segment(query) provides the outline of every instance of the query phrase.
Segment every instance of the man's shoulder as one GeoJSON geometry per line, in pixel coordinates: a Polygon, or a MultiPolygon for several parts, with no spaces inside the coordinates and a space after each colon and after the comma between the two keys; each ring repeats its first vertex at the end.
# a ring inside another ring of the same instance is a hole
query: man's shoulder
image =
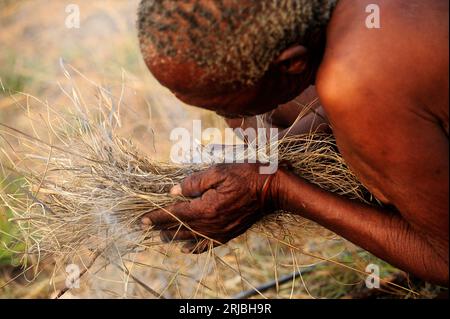
{"type": "MultiPolygon", "coordinates": [[[[383,94],[390,85],[387,73],[380,64],[376,73],[377,68],[374,64],[382,63],[371,60],[364,59],[364,54],[360,50],[358,55],[357,51],[346,54],[333,53],[341,57],[325,58],[317,74],[316,87],[318,95],[327,112],[332,112],[327,108],[332,107],[334,111],[348,111],[353,112],[354,110],[349,109],[349,101],[363,100],[368,98],[372,99],[379,95],[383,94]]],[[[358,105],[359,111],[368,104],[358,105]]]]}
{"type": "Polygon", "coordinates": [[[347,2],[339,2],[345,4],[337,7],[328,29],[327,42],[324,57],[317,76],[317,86],[319,95],[325,100],[337,102],[357,97],[368,98],[387,96],[387,92],[394,93],[400,99],[422,94],[430,95],[429,83],[435,83],[440,79],[445,78],[443,67],[448,65],[448,45],[444,38],[448,38],[448,29],[439,22],[445,15],[440,1],[432,1],[431,9],[426,9],[425,5],[419,1],[413,0],[404,3],[403,7],[397,2],[381,0],[377,1],[368,1],[358,0],[353,3],[347,2]],[[422,15],[428,17],[434,21],[420,28],[414,17],[422,15]]]}

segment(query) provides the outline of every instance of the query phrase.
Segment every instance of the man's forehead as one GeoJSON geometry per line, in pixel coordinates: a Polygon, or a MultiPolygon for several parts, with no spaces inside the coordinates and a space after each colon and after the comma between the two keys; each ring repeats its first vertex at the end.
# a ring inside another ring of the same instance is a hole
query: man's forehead
{"type": "Polygon", "coordinates": [[[298,43],[305,34],[314,34],[318,25],[327,25],[334,3],[338,0],[263,0],[259,1],[249,0],[188,0],[184,1],[174,0],[144,1],[139,13],[139,37],[147,63],[156,56],[172,58],[179,61],[195,61],[194,66],[188,66],[186,71],[184,66],[177,66],[185,75],[183,80],[174,70],[175,80],[167,79],[163,72],[158,72],[165,82],[182,89],[187,87],[191,89],[204,87],[205,83],[233,86],[237,83],[244,86],[252,86],[266,74],[275,58],[292,43],[298,43]],[[318,22],[318,16],[324,17],[318,22]]]}
{"type": "Polygon", "coordinates": [[[249,82],[251,76],[254,80],[261,77],[270,61],[270,46],[255,43],[259,41],[265,41],[263,36],[258,36],[262,24],[255,21],[255,17],[262,17],[266,14],[258,14],[262,7],[261,3],[272,3],[272,1],[229,0],[191,1],[160,0],[160,2],[145,6],[141,10],[139,21],[140,29],[140,39],[148,54],[193,60],[213,77],[222,72],[222,80],[249,82]],[[268,51],[269,54],[259,54],[259,50],[268,51]],[[253,58],[254,54],[265,58],[253,58]]]}
{"type": "Polygon", "coordinates": [[[176,58],[164,56],[159,57],[157,56],[146,61],[149,68],[158,81],[171,90],[180,94],[193,95],[197,94],[206,95],[213,95],[218,93],[224,91],[225,87],[222,83],[223,81],[209,72],[207,72],[194,61],[190,61],[186,60],[182,61],[176,58]]]}

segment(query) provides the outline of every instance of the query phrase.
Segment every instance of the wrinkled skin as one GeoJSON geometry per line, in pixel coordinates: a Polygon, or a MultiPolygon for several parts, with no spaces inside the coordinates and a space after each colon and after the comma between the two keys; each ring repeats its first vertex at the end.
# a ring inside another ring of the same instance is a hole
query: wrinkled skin
{"type": "MultiPolygon", "coordinates": [[[[197,87],[194,80],[201,77],[201,71],[193,65],[172,61],[160,68],[156,61],[147,61],[148,66],[158,80],[173,91],[178,97],[189,104],[215,110],[220,114],[229,116],[261,114],[295,97],[311,84],[315,84],[320,101],[333,130],[339,149],[348,165],[369,190],[389,208],[376,208],[345,199],[317,188],[282,168],[275,173],[268,192],[270,201],[259,205],[262,177],[258,173],[257,164],[238,164],[221,166],[188,178],[172,191],[176,194],[181,192],[193,200],[189,203],[183,203],[165,208],[189,224],[194,232],[183,230],[175,239],[195,241],[198,237],[195,232],[207,235],[218,243],[224,243],[244,231],[262,216],[261,212],[282,209],[315,221],[392,264],[425,280],[448,286],[449,201],[448,82],[448,1],[438,0],[421,1],[417,0],[340,0],[327,30],[326,48],[319,65],[309,65],[308,54],[319,54],[314,49],[289,51],[279,59],[275,60],[270,72],[255,86],[232,91],[217,88],[216,82],[197,87]],[[366,6],[373,3],[379,4],[382,14],[382,29],[366,29],[364,22],[367,17],[366,6]],[[419,21],[428,21],[418,28],[419,21]]],[[[145,225],[151,224],[162,230],[163,238],[170,241],[174,237],[172,216],[163,211],[155,211],[142,218],[145,225]]],[[[189,243],[185,251],[202,252],[206,247],[189,243]]]]}
{"type": "MultiPolygon", "coordinates": [[[[249,227],[266,213],[272,211],[271,203],[261,203],[261,196],[260,192],[268,175],[260,175],[258,165],[246,164],[235,166],[230,170],[230,165],[223,164],[214,167],[207,171],[196,173],[185,179],[179,187],[175,187],[172,191],[172,195],[181,195],[195,199],[191,201],[165,208],[193,230],[199,232],[203,236],[213,239],[216,246],[227,242],[245,232],[249,227]]],[[[202,237],[184,227],[180,228],[178,220],[169,216],[165,211],[159,211],[148,215],[143,222],[147,225],[157,225],[156,228],[163,229],[161,236],[164,241],[181,240],[191,241],[185,245],[184,250],[195,252],[203,252],[207,247],[206,242],[198,245],[196,240],[202,237]]]]}
{"type": "Polygon", "coordinates": [[[215,111],[220,115],[228,118],[248,116],[265,113],[276,108],[281,104],[291,101],[314,82],[314,78],[318,65],[308,64],[309,58],[307,52],[291,50],[284,60],[275,61],[262,79],[252,86],[241,86],[237,88],[233,86],[222,86],[213,81],[204,80],[200,81],[197,79],[204,79],[204,71],[192,63],[180,62],[170,58],[165,59],[170,61],[161,66],[156,60],[148,61],[147,65],[153,74],[164,86],[169,87],[176,97],[190,105],[215,111]]]}

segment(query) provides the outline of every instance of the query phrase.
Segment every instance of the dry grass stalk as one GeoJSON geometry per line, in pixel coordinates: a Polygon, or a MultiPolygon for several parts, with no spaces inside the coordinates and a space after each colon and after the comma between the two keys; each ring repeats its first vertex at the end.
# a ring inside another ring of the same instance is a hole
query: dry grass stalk
{"type": "MultiPolygon", "coordinates": [[[[114,104],[103,89],[98,87],[99,106],[93,110],[84,105],[79,91],[75,87],[70,95],[73,105],[62,114],[44,103],[48,115],[41,123],[48,132],[48,140],[44,141],[33,126],[34,136],[26,134],[4,124],[1,125],[0,133],[5,140],[16,139],[16,144],[5,144],[3,151],[9,163],[9,168],[24,177],[21,190],[16,194],[0,194],[2,200],[14,214],[13,220],[19,225],[27,248],[27,253],[42,257],[51,256],[64,263],[89,252],[99,252],[104,256],[122,256],[129,252],[143,250],[154,245],[161,245],[157,232],[151,230],[141,231],[139,220],[142,215],[177,201],[188,200],[181,197],[175,198],[167,193],[171,187],[193,172],[207,168],[211,164],[196,164],[178,165],[153,161],[138,150],[130,140],[119,136],[116,129],[120,126],[119,105],[114,104]]],[[[372,200],[370,195],[348,168],[337,150],[333,136],[313,132],[307,135],[288,137],[276,142],[280,150],[279,161],[286,160],[290,162],[296,174],[325,189],[350,198],[367,202],[372,200]]],[[[300,218],[280,212],[271,215],[254,226],[253,230],[271,234],[275,237],[290,238],[289,243],[300,242],[305,221],[300,218]]]]}

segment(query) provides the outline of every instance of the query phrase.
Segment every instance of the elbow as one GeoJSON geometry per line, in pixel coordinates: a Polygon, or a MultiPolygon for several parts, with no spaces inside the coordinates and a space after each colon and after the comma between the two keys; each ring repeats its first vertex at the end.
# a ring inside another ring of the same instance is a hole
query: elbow
{"type": "Polygon", "coordinates": [[[446,261],[442,260],[437,263],[439,263],[436,267],[435,269],[434,276],[431,276],[430,281],[431,282],[438,285],[448,288],[449,284],[449,269],[448,260],[446,261]]]}
{"type": "Polygon", "coordinates": [[[434,254],[434,258],[431,260],[423,260],[421,270],[416,275],[423,280],[433,284],[448,288],[449,284],[449,270],[448,259],[441,258],[439,254],[434,254]]]}

